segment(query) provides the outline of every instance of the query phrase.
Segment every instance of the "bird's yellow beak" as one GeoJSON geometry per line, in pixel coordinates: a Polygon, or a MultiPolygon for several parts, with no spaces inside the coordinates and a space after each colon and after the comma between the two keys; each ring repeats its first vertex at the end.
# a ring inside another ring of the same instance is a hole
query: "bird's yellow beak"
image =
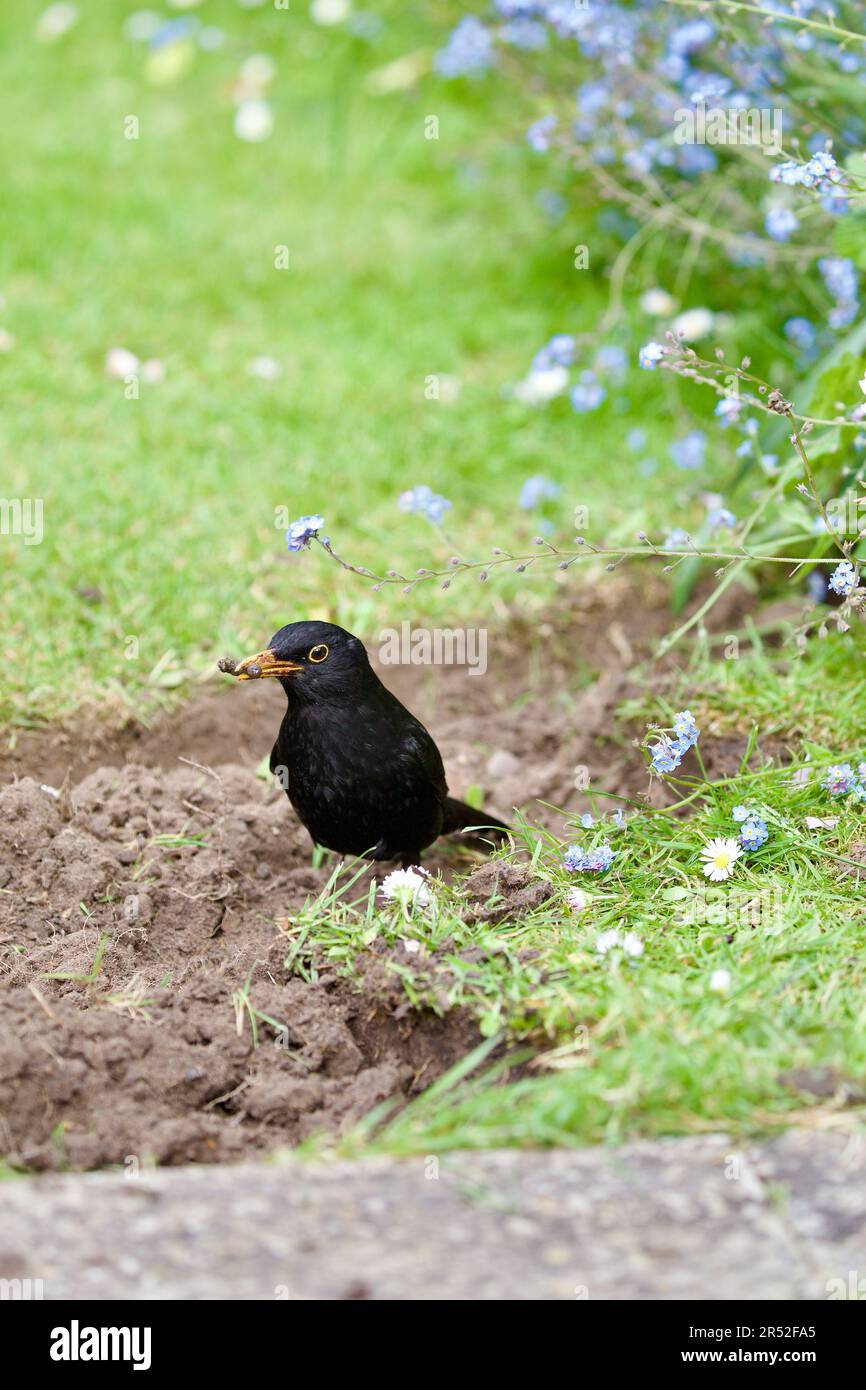
{"type": "Polygon", "coordinates": [[[259,653],[248,657],[234,664],[233,669],[229,669],[228,664],[220,663],[220,668],[240,680],[246,680],[270,677],[278,678],[303,668],[300,664],[278,659],[273,649],[267,649],[259,653]]]}

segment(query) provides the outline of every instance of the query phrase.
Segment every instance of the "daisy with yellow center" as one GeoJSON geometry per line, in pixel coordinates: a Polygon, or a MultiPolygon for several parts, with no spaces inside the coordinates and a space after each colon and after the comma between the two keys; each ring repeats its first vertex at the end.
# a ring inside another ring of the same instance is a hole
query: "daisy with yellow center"
{"type": "Polygon", "coordinates": [[[715,838],[707,843],[701,853],[704,860],[703,871],[708,878],[715,882],[725,881],[731,876],[735,863],[742,853],[742,848],[736,839],[730,838],[715,838]]]}

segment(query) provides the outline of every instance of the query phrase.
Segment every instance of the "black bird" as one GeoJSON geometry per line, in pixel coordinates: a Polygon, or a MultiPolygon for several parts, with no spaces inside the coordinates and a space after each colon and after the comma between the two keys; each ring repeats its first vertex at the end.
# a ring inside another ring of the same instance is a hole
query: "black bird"
{"type": "Polygon", "coordinates": [[[440,835],[482,825],[500,840],[509,830],[502,821],[449,796],[441,754],[427,730],[381,682],[371,666],[363,642],[339,626],[319,621],[292,622],[275,633],[265,650],[238,663],[225,659],[219,663],[220,669],[243,680],[273,677],[280,681],[289,703],[271,754],[270,769],[279,777],[296,812],[315,842],[342,855],[401,861],[404,867],[419,862],[421,852],[440,835]]]}

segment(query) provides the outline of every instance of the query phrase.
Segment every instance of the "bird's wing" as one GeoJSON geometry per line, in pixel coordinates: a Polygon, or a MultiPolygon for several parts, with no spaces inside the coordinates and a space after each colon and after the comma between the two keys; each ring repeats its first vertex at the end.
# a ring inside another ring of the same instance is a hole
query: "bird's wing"
{"type": "Polygon", "coordinates": [[[421,723],[410,716],[403,741],[403,751],[408,761],[424,773],[444,801],[448,790],[443,762],[437,746],[432,737],[421,723]]]}

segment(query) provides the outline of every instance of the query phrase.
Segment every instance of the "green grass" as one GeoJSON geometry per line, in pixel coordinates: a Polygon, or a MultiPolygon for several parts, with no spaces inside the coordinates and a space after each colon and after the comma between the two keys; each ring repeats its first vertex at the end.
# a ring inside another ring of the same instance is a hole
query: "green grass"
{"type": "MultiPolygon", "coordinates": [[[[438,143],[422,138],[428,100],[414,91],[381,98],[366,93],[365,75],[419,42],[419,25],[391,25],[375,46],[311,24],[303,12],[241,11],[235,3],[208,0],[207,19],[223,23],[230,41],[168,87],[146,82],[143,49],[121,37],[121,23],[136,4],[96,0],[70,35],[56,45],[37,45],[30,36],[37,7],[8,7],[0,18],[1,130],[8,178],[2,210],[4,325],[16,335],[17,348],[0,360],[6,406],[1,427],[5,494],[44,498],[46,539],[36,547],[5,537],[4,692],[0,718],[15,723],[70,715],[85,701],[116,712],[209,670],[220,651],[268,636],[282,620],[327,612],[370,628],[377,614],[360,586],[320,560],[290,563],[274,510],[325,511],[330,531],[361,559],[381,561],[383,545],[395,549],[398,491],[420,480],[456,497],[458,511],[488,525],[510,509],[519,482],[543,460],[564,482],[574,450],[574,418],[520,413],[521,430],[499,396],[546,333],[577,314],[587,327],[606,293],[597,276],[583,277],[579,299],[567,270],[568,228],[545,232],[544,216],[526,195],[527,159],[492,149],[476,180],[469,165],[486,117],[437,82],[431,97],[443,130],[438,143]],[[274,56],[275,136],[260,146],[237,140],[226,92],[244,58],[258,51],[274,56]],[[117,344],[165,362],[168,379],[132,400],[102,372],[105,353],[117,344]],[[424,380],[431,373],[454,374],[465,386],[455,405],[423,400],[424,380]],[[266,353],[284,369],[276,383],[250,377],[246,365],[266,353]],[[140,118],[140,139],[125,140],[122,121],[131,112],[140,118]],[[273,268],[277,245],[290,247],[290,269],[273,268]]],[[[404,521],[399,546],[407,556],[430,549],[427,532],[404,521]]],[[[608,422],[607,448],[619,430],[608,422]]]]}
{"type": "MultiPolygon", "coordinates": [[[[707,646],[699,646],[693,655],[689,679],[702,693],[697,699],[703,710],[704,724],[720,735],[754,722],[765,740],[782,741],[792,749],[804,741],[812,741],[827,748],[856,750],[862,735],[863,658],[855,637],[846,641],[833,634],[825,640],[813,638],[802,658],[795,657],[791,643],[770,646],[761,637],[753,623],[746,623],[735,660],[719,659],[718,645],[713,649],[714,661],[707,646]]],[[[773,633],[776,643],[784,633],[773,633]]]]}
{"type": "MultiPolygon", "coordinates": [[[[469,577],[446,595],[431,585],[406,598],[396,589],[379,596],[318,554],[289,558],[274,515],[322,511],[339,550],[367,565],[415,568],[458,547],[481,556],[492,543],[529,546],[539,520],[514,511],[522,480],[541,471],[563,484],[563,496],[547,509],[558,539],[569,540],[574,506],[589,507],[591,536],[626,538],[698,515],[686,474],[664,484],[642,475],[622,440],[636,423],[648,429],[646,452],[664,461],[672,433],[690,425],[678,384],[631,371],[624,403],[578,418],[565,398],[539,411],[502,398],[552,331],[592,331],[609,299],[608,275],[620,248],[584,189],[561,183],[575,204],[560,222],[549,222],[536,198],[556,177],[517,139],[534,109],[520,110],[506,78],[448,84],[424,72],[408,90],[374,95],[369,76],[409,51],[425,66],[448,27],[448,14],[427,17],[382,4],[383,34],[371,44],[310,22],[304,8],[243,10],[232,0],[206,0],[199,13],[228,34],[223,49],[200,54],[176,82],[157,86],[146,77],[146,50],[121,34],[137,0],[91,0],[75,30],[53,45],[33,41],[38,4],[6,7],[0,18],[0,139],[7,173],[0,222],[0,322],[18,341],[0,360],[5,405],[0,428],[5,496],[43,498],[45,535],[40,546],[3,536],[4,588],[0,722],[13,727],[74,716],[83,706],[115,719],[194,688],[222,652],[255,646],[285,620],[329,616],[367,635],[405,618],[501,613],[501,598],[536,607],[549,602],[550,582],[512,579],[486,591],[469,577]],[[257,51],[275,59],[275,134],[262,145],[244,144],[233,135],[229,92],[244,58],[257,51]],[[107,351],[117,345],[165,363],[167,378],[130,401],[102,369],[107,351]],[[450,542],[395,509],[400,491],[422,481],[453,498],[450,542]],[[436,373],[458,378],[458,400],[425,400],[425,380],[436,373]],[[268,383],[246,369],[261,354],[277,358],[283,375],[268,383]],[[590,269],[574,271],[573,246],[591,240],[590,269]],[[440,139],[424,140],[425,118],[439,117],[440,139]],[[273,266],[277,246],[289,247],[289,270],[273,266]],[[138,116],[139,139],[123,138],[128,115],[138,116]]],[[[728,482],[738,469],[727,437],[711,443],[728,482]]]]}
{"type": "MultiPolygon", "coordinates": [[[[403,1152],[508,1144],[564,1144],[721,1129],[741,1137],[804,1121],[860,1132],[864,1111],[850,1107],[844,1083],[862,1090],[866,1064],[863,943],[864,811],[860,804],[832,796],[821,785],[828,763],[863,757],[862,730],[856,707],[843,696],[852,671],[837,672],[843,692],[831,741],[820,744],[798,720],[843,649],[831,641],[797,660],[759,652],[727,664],[725,685],[701,694],[699,682],[722,673],[699,652],[663,703],[646,702],[642,715],[665,725],[671,708],[689,702],[702,723],[727,702],[754,715],[756,730],[776,715],[776,733],[799,750],[792,762],[762,755],[759,737],[750,766],[713,781],[689,777],[678,787],[689,808],[688,817],[634,810],[624,827],[565,825],[563,843],[610,843],[618,857],[605,876],[567,873],[559,839],[525,825],[520,846],[554,896],[522,921],[467,926],[463,885],[436,886],[434,907],[407,915],[396,907],[329,889],[292,922],[289,964],[308,975],[323,956],[352,976],[374,940],[393,949],[390,965],[414,1005],[471,1010],[489,1042],[503,1041],[529,1071],[504,1086],[504,1064],[487,1071],[482,1047],[472,1076],[461,1069],[390,1122],[385,1111],[364,1124],[343,1146],[348,1153],[371,1147],[403,1152]],[[762,810],[771,838],[759,852],[743,856],[727,884],[713,885],[702,875],[701,849],[709,838],[736,834],[731,810],[742,802],[762,810]],[[787,1072],[826,1067],[838,1081],[839,1095],[817,1101],[785,1079],[787,1072]],[[600,953],[598,939],[611,929],[640,938],[644,953],[634,959],[619,948],[600,953]],[[577,914],[567,904],[568,890],[584,888],[589,904],[577,914]],[[833,829],[809,829],[806,816],[838,818],[833,829]],[[731,977],[728,989],[713,987],[719,970],[731,977]],[[400,948],[406,938],[420,942],[421,954],[400,948]]],[[[599,813],[617,804],[599,801],[599,813]]]]}

